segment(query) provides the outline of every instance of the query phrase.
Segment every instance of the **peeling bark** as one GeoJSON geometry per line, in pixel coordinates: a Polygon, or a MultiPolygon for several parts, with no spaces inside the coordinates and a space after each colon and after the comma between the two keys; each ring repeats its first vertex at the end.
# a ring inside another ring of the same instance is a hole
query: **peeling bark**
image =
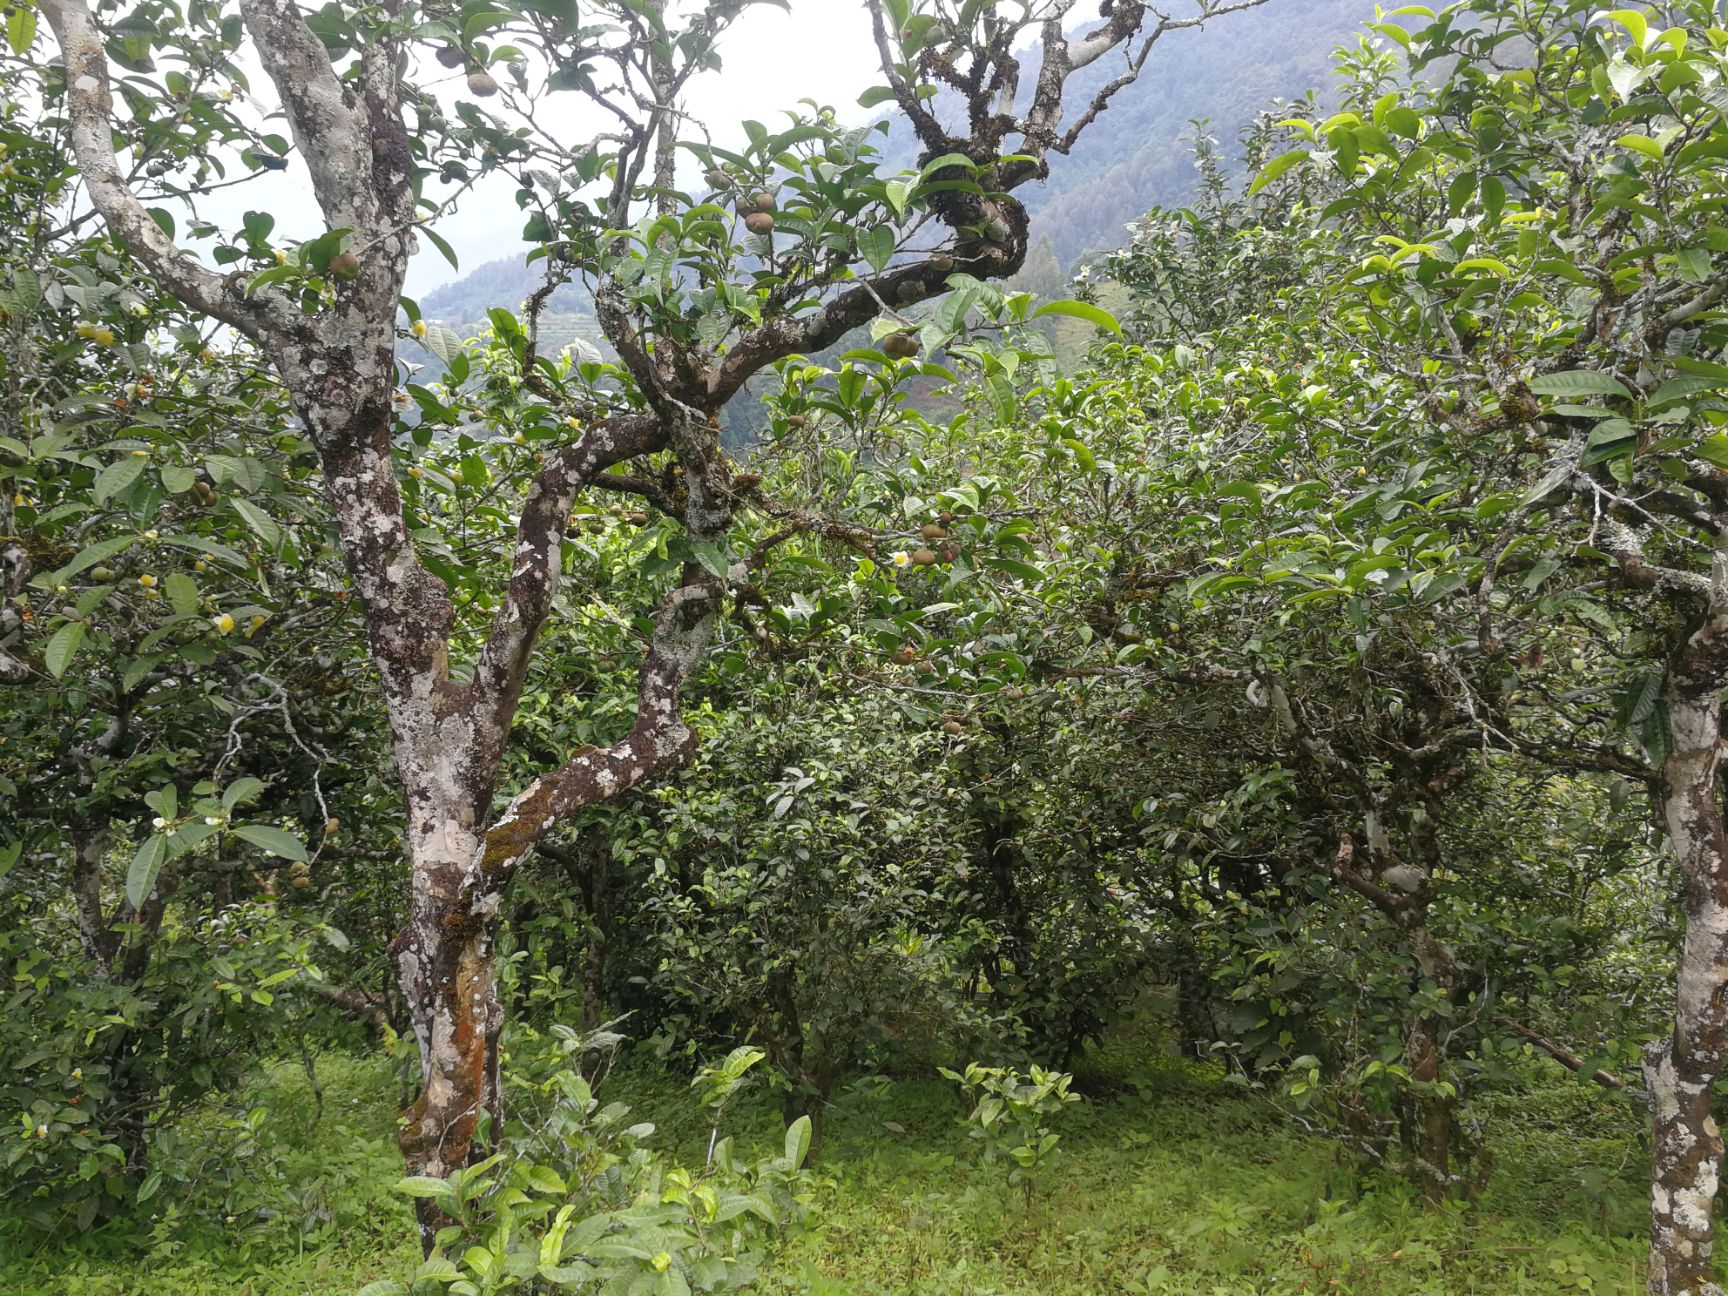
{"type": "Polygon", "coordinates": [[[1725,1146],[1710,1109],[1711,1094],[1728,1050],[1728,842],[1717,786],[1722,730],[1720,699],[1728,671],[1728,540],[1718,540],[1709,613],[1669,664],[1666,699],[1670,746],[1656,789],[1657,806],[1671,842],[1684,891],[1685,933],[1677,974],[1673,1035],[1648,1046],[1643,1067],[1652,1109],[1652,1170],[1649,1290],[1652,1296],[1724,1296],[1713,1261],[1712,1220],[1725,1146]]]}

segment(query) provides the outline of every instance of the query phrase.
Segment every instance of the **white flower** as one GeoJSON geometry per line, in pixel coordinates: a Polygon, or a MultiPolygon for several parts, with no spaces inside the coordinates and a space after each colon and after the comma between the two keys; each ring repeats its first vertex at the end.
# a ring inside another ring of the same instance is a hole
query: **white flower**
{"type": "Polygon", "coordinates": [[[204,821],[206,825],[213,826],[219,825],[223,822],[221,818],[216,816],[207,816],[204,821]]]}
{"type": "Polygon", "coordinates": [[[910,554],[904,551],[900,551],[892,555],[892,561],[894,566],[899,567],[906,567],[911,562],[910,554]]]}
{"type": "Polygon", "coordinates": [[[158,816],[153,819],[152,824],[154,828],[161,829],[165,827],[167,822],[164,817],[158,816]]]}

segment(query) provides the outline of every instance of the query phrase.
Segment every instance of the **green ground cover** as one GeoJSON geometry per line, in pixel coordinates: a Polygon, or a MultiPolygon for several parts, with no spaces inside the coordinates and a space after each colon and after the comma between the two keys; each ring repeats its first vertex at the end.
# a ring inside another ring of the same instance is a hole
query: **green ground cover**
{"type": "MultiPolygon", "coordinates": [[[[1639,1291],[1642,1273],[1644,1164],[1635,1114],[1596,1093],[1533,1068],[1529,1086],[1487,1114],[1498,1158],[1485,1194],[1472,1207],[1433,1213],[1395,1181],[1356,1174],[1328,1139],[1304,1133],[1283,1113],[1185,1062],[1119,1050],[1091,1060],[1079,1083],[1096,1096],[1065,1119],[1063,1152],[1041,1177],[1029,1210],[998,1166],[979,1164],[952,1087],[934,1077],[854,1086],[832,1113],[813,1230],[793,1240],[769,1266],[763,1291],[831,1296],[1094,1296],[1099,1293],[1155,1294],[1344,1293],[1380,1296],[1639,1291]]],[[[305,1296],[352,1292],[372,1278],[403,1273],[414,1252],[409,1207],[389,1190],[400,1172],[392,1135],[398,1080],[385,1063],[331,1056],[319,1064],[325,1112],[316,1123],[309,1085],[297,1064],[274,1067],[245,1093],[257,1128],[240,1183],[210,1185],[144,1219],[118,1222],[85,1237],[0,1231],[0,1291],[12,1296],[305,1296]]],[[[647,1062],[629,1063],[609,1082],[609,1092],[659,1122],[659,1137],[698,1163],[705,1130],[680,1081],[647,1062]]],[[[769,1148],[778,1137],[776,1106],[760,1090],[729,1114],[741,1142],[769,1148]]],[[[199,1136],[232,1138],[230,1120],[211,1115],[199,1136]]]]}

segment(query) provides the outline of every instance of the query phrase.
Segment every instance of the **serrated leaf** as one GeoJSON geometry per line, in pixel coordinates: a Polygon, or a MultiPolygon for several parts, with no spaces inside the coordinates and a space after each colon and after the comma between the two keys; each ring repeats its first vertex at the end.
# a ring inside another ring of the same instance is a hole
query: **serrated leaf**
{"type": "Polygon", "coordinates": [[[245,569],[250,565],[242,555],[228,546],[196,536],[184,535],[175,535],[164,538],[164,542],[192,550],[218,559],[236,568],[245,569]]]}
{"type": "Polygon", "coordinates": [[[105,467],[98,473],[94,483],[93,495],[97,503],[102,504],[131,487],[143,473],[148,462],[145,457],[131,455],[105,467]]]}
{"type": "Polygon", "coordinates": [[[255,799],[263,791],[265,784],[255,777],[243,777],[233,781],[224,790],[222,797],[222,804],[224,808],[231,811],[235,806],[255,799]]]}
{"type": "Polygon", "coordinates": [[[1543,375],[1533,378],[1529,384],[1532,390],[1539,394],[1557,396],[1571,396],[1583,394],[1599,394],[1614,395],[1629,399],[1633,394],[1613,375],[1596,371],[1578,370],[1543,375]]]}
{"type": "Polygon", "coordinates": [[[196,482],[196,472],[192,469],[184,466],[170,465],[160,469],[160,476],[164,489],[171,494],[182,493],[193,488],[196,482]]]}
{"type": "Polygon", "coordinates": [[[1248,191],[1249,196],[1253,196],[1312,155],[1309,149],[1298,149],[1286,153],[1274,159],[1256,177],[1248,191]]]}
{"type": "Polygon", "coordinates": [[[1121,327],[1113,315],[1099,307],[1090,303],[1074,300],[1060,300],[1042,304],[1033,313],[1032,318],[1054,315],[1070,317],[1084,320],[1110,332],[1121,335],[1121,327]]]}
{"type": "Polygon", "coordinates": [[[243,500],[234,500],[233,505],[234,509],[270,550],[274,550],[280,546],[282,539],[281,529],[274,519],[262,508],[251,501],[243,500]]]}
{"type": "Polygon", "coordinates": [[[808,1115],[798,1117],[786,1130],[784,1145],[784,1155],[790,1168],[797,1169],[802,1166],[809,1149],[811,1140],[811,1121],[808,1115]]]}
{"type": "Polygon", "coordinates": [[[175,572],[168,575],[164,583],[166,594],[175,612],[184,615],[191,615],[199,610],[200,602],[200,594],[195,581],[184,572],[175,572]]]}
{"type": "Polygon", "coordinates": [[[274,855],[294,861],[304,861],[308,858],[306,848],[297,837],[281,829],[265,825],[247,824],[232,828],[234,834],[274,855]]]}
{"type": "Polygon", "coordinates": [[[21,58],[27,55],[35,41],[38,25],[36,12],[27,0],[11,7],[6,24],[7,41],[13,53],[21,58]]]}
{"type": "Polygon", "coordinates": [[[1635,133],[1628,133],[1619,137],[1615,142],[1620,147],[1633,151],[1657,161],[1663,159],[1664,153],[1662,145],[1652,137],[1635,133]]]}
{"type": "Polygon", "coordinates": [[[145,900],[154,888],[156,880],[167,857],[167,843],[165,837],[153,833],[139,848],[128,870],[126,882],[126,896],[134,911],[141,909],[145,900]]]}
{"type": "Polygon", "coordinates": [[[461,349],[461,339],[452,331],[446,327],[438,324],[429,324],[422,342],[425,348],[447,365],[461,349]]]}
{"type": "Polygon", "coordinates": [[[446,1180],[429,1176],[409,1176],[394,1184],[393,1191],[417,1198],[434,1198],[450,1191],[446,1180]]]}
{"type": "Polygon", "coordinates": [[[879,225],[858,234],[858,244],[860,252],[875,272],[880,273],[886,268],[893,256],[897,242],[893,229],[887,225],[879,225]]]}
{"type": "Polygon", "coordinates": [[[58,679],[63,677],[72,660],[84,642],[86,627],[84,623],[77,621],[68,621],[49,638],[43,653],[44,666],[53,678],[58,679]]]}
{"type": "Polygon", "coordinates": [[[137,537],[129,535],[94,544],[80,551],[74,559],[58,570],[33,580],[33,584],[51,588],[88,568],[98,565],[126,550],[137,542],[137,537]]]}
{"type": "Polygon", "coordinates": [[[1036,582],[1045,580],[1045,572],[1040,568],[1032,564],[1014,559],[999,557],[992,557],[985,560],[988,566],[1027,581],[1036,582]]]}

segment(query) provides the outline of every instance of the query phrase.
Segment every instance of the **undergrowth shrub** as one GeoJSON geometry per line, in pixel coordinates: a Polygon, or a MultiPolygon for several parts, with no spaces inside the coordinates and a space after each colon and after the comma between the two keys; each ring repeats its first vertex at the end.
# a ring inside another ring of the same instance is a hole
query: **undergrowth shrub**
{"type": "MultiPolygon", "coordinates": [[[[697,1079],[716,1132],[704,1168],[679,1167],[646,1144],[656,1126],[634,1120],[628,1105],[602,1101],[574,1066],[540,1081],[528,1123],[513,1122],[500,1153],[443,1179],[410,1176],[396,1186],[408,1196],[429,1199],[454,1222],[439,1230],[435,1250],[408,1278],[374,1281],[360,1296],[549,1296],[553,1293],[606,1293],[610,1296],[681,1296],[738,1291],[756,1280],[760,1252],[805,1222],[812,1184],[804,1167],[812,1135],[808,1117],[790,1124],[780,1153],[751,1161],[737,1154],[732,1139],[716,1137],[725,1100],[763,1056],[759,1050],[737,1050],[697,1079]]],[[[590,1058],[623,1042],[610,1032],[584,1037],[565,1031],[570,1057],[590,1058]]]]}

